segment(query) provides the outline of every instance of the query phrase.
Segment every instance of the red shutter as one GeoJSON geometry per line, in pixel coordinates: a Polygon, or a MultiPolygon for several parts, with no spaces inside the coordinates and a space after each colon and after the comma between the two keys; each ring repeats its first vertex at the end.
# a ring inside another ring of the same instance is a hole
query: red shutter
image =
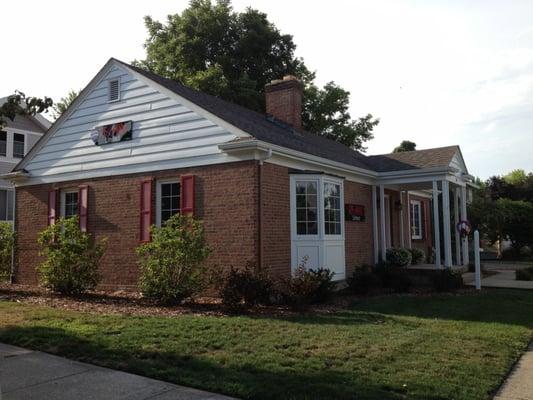
{"type": "Polygon", "coordinates": [[[80,230],[83,232],[87,232],[88,218],[88,186],[80,186],[78,196],[79,223],[80,230]]]}
{"type": "Polygon", "coordinates": [[[152,216],[152,179],[148,179],[141,182],[140,200],[140,242],[149,242],[151,237],[150,235],[150,231],[152,216]]]}
{"type": "Polygon", "coordinates": [[[181,177],[181,182],[180,207],[180,211],[182,215],[194,215],[195,201],[195,191],[194,193],[195,185],[195,179],[194,175],[187,175],[181,177]]]}
{"type": "Polygon", "coordinates": [[[57,214],[56,210],[57,206],[57,195],[58,191],[56,190],[50,190],[48,193],[48,225],[54,225],[56,222],[57,214]]]}

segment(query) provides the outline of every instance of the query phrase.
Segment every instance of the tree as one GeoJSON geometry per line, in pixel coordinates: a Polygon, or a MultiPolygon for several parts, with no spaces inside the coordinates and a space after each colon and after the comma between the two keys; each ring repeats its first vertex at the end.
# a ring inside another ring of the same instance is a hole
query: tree
{"type": "Polygon", "coordinates": [[[412,142],[408,140],[403,140],[398,147],[396,147],[393,151],[393,153],[405,152],[410,151],[415,151],[416,149],[416,143],[412,142]]]}
{"type": "Polygon", "coordinates": [[[320,89],[314,84],[315,74],[307,68],[303,60],[294,56],[296,46],[291,35],[283,34],[267,18],[266,14],[248,7],[244,12],[233,12],[230,0],[218,0],[215,4],[208,0],[192,0],[187,8],[180,14],[169,15],[165,24],[145,16],[145,24],[148,31],[148,38],[145,43],[146,59],[133,62],[138,66],[183,83],[188,86],[260,112],[265,110],[264,86],[272,80],[291,74],[298,76],[304,86],[304,104],[303,121],[305,129],[339,141],[356,149],[365,151],[363,144],[373,137],[372,130],[378,123],[370,114],[354,121],[348,112],[349,92],[331,82],[320,89]]]}
{"type": "Polygon", "coordinates": [[[52,108],[53,112],[52,116],[56,121],[67,109],[78,96],[80,94],[81,90],[70,90],[66,96],[67,97],[62,97],[59,102],[55,103],[52,108]]]}
{"type": "Polygon", "coordinates": [[[50,107],[52,107],[53,103],[52,99],[47,97],[41,98],[27,96],[22,92],[16,90],[14,95],[9,96],[4,103],[0,105],[0,128],[6,125],[8,119],[13,121],[17,115],[29,115],[33,116],[40,113],[47,112],[50,107]]]}

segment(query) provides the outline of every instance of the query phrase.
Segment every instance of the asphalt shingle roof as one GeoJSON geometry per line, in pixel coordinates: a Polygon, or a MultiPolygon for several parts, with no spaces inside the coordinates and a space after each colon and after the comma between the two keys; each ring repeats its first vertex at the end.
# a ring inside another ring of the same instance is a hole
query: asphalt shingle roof
{"type": "Polygon", "coordinates": [[[453,146],[409,152],[388,154],[372,156],[366,156],[340,143],[306,131],[296,131],[288,125],[271,117],[219,98],[190,88],[178,82],[126,63],[116,60],[131,69],[195,104],[259,140],[294,150],[368,170],[380,172],[448,166],[459,146],[453,146]]]}

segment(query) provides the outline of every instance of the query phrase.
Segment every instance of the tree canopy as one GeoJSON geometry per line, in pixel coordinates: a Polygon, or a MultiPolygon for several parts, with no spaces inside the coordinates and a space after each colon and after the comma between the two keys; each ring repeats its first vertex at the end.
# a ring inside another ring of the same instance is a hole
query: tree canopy
{"type": "Polygon", "coordinates": [[[410,151],[415,151],[416,149],[416,143],[413,142],[408,140],[403,140],[398,147],[396,147],[393,151],[393,153],[396,153],[410,151]]]}
{"type": "Polygon", "coordinates": [[[42,113],[47,112],[50,107],[52,107],[53,103],[52,99],[47,97],[42,98],[27,96],[22,92],[16,90],[15,94],[9,96],[4,103],[0,105],[0,128],[6,125],[8,119],[9,120],[13,121],[17,115],[31,115],[31,116],[42,113]]]}
{"type": "Polygon", "coordinates": [[[295,56],[296,45],[291,35],[281,33],[275,25],[269,21],[266,14],[252,8],[239,12],[233,11],[230,0],[219,0],[213,4],[210,0],[192,0],[187,8],[181,13],[168,16],[166,23],[159,22],[146,15],[145,24],[149,35],[145,43],[146,59],[133,62],[139,66],[166,77],[177,80],[188,86],[260,112],[265,110],[264,85],[287,74],[297,75],[304,85],[303,104],[303,125],[307,130],[339,141],[355,149],[365,151],[364,143],[374,137],[372,131],[379,121],[369,114],[354,121],[348,110],[350,93],[332,81],[321,88],[314,84],[315,73],[309,70],[302,59],[295,56]]]}
{"type": "Polygon", "coordinates": [[[70,90],[66,96],[61,98],[60,100],[53,105],[52,110],[53,110],[52,115],[56,121],[66,110],[78,96],[81,90],[70,90]]]}

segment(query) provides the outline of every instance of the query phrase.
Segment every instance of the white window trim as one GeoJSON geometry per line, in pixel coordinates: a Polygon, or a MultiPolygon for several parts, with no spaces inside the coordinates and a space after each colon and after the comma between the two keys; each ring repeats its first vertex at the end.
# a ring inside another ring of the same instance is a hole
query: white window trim
{"type": "Polygon", "coordinates": [[[157,227],[161,227],[161,198],[162,190],[161,186],[164,184],[170,184],[174,183],[181,184],[180,179],[178,178],[170,178],[172,179],[167,179],[157,180],[156,183],[156,225],[157,227]]]}
{"type": "Polygon", "coordinates": [[[113,78],[108,81],[108,103],[112,103],[121,101],[121,82],[120,77],[116,77],[118,78],[113,78]],[[118,82],[118,98],[116,99],[111,99],[111,86],[112,82],[116,82],[114,81],[118,82]]]}
{"type": "Polygon", "coordinates": [[[422,231],[423,221],[421,201],[417,200],[410,200],[410,207],[413,206],[411,211],[410,209],[410,220],[411,234],[411,238],[415,240],[420,240],[423,238],[422,235],[422,231]],[[415,205],[419,206],[418,207],[418,221],[419,225],[417,226],[419,234],[417,235],[414,233],[413,226],[412,222],[415,220],[414,215],[415,205]]]}
{"type": "Polygon", "coordinates": [[[19,161],[23,158],[24,158],[27,153],[28,139],[28,138],[27,134],[21,131],[13,130],[12,132],[11,151],[11,155],[14,160],[19,160],[19,161]],[[17,134],[24,136],[24,153],[22,157],[15,157],[14,154],[14,145],[15,141],[14,140],[14,135],[17,134]]]}
{"type": "Polygon", "coordinates": [[[344,180],[324,175],[296,174],[292,174],[290,181],[290,208],[291,220],[291,236],[293,240],[302,241],[308,240],[313,241],[321,240],[325,241],[330,240],[344,240],[345,235],[344,197],[344,180]],[[297,234],[296,223],[296,182],[317,182],[317,219],[318,229],[316,235],[301,235],[297,234]],[[338,235],[329,235],[325,234],[324,192],[324,183],[332,183],[340,186],[340,193],[341,233],[338,235]]]}
{"type": "MultiPolygon", "coordinates": [[[[62,189],[60,192],[60,216],[61,218],[65,218],[66,208],[66,194],[75,193],[79,195],[79,190],[76,188],[72,188],[68,189],[62,189]]],[[[79,203],[79,198],[78,201],[79,203]]],[[[78,212],[79,214],[79,209],[78,212]]]]}

